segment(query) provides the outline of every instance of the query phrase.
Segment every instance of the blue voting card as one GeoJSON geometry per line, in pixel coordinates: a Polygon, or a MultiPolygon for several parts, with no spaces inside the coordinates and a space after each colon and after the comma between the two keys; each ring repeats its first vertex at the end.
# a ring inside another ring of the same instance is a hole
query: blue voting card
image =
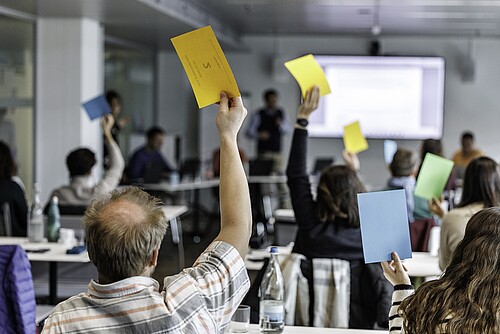
{"type": "Polygon", "coordinates": [[[83,108],[85,109],[90,119],[93,120],[101,117],[107,114],[111,114],[111,108],[106,99],[104,95],[100,95],[86,102],[82,103],[83,108]]]}
{"type": "Polygon", "coordinates": [[[412,256],[405,190],[403,189],[365,193],[358,194],[358,206],[359,210],[363,249],[365,263],[371,263],[391,260],[391,252],[396,251],[401,259],[411,258],[412,256]]]}
{"type": "Polygon", "coordinates": [[[397,142],[396,142],[392,140],[384,140],[384,159],[387,165],[391,164],[393,157],[397,150],[397,142]]]}

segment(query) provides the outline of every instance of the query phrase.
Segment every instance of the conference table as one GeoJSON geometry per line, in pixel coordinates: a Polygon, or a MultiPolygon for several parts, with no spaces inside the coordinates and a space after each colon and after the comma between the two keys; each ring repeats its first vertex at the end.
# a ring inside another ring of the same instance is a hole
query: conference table
{"type": "MultiPolygon", "coordinates": [[[[387,333],[387,331],[377,330],[367,330],[351,329],[329,328],[304,327],[297,326],[285,326],[283,334],[330,334],[368,334],[383,333],[387,333]]],[[[255,334],[259,333],[259,325],[255,324],[250,324],[248,334],[255,334]]],[[[225,333],[232,333],[229,329],[225,333]]]]}
{"type": "Polygon", "coordinates": [[[88,263],[90,260],[87,251],[85,251],[79,254],[66,254],[67,247],[63,244],[48,242],[47,241],[34,243],[29,242],[28,238],[16,237],[0,237],[0,245],[11,245],[16,244],[21,246],[25,250],[30,261],[45,262],[49,262],[49,303],[53,305],[57,304],[57,280],[58,282],[57,268],[59,262],[74,263],[88,263]]]}

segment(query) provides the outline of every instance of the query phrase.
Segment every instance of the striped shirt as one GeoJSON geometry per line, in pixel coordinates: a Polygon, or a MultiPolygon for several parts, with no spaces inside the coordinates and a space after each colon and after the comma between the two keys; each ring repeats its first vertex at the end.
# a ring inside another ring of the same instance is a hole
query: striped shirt
{"type": "Polygon", "coordinates": [[[42,333],[192,333],[223,333],[229,322],[232,315],[248,291],[250,283],[244,262],[236,249],[225,242],[218,241],[212,243],[190,268],[185,269],[179,274],[164,278],[164,290],[159,293],[159,283],[152,278],[135,276],[114,283],[102,285],[92,280],[89,285],[88,292],[72,297],[56,306],[53,312],[47,320],[42,333]]]}
{"type": "MultiPolygon", "coordinates": [[[[406,333],[403,327],[404,320],[399,313],[399,307],[402,301],[406,298],[414,293],[414,287],[411,285],[395,285],[392,300],[392,305],[389,314],[389,334],[402,334],[406,333]]],[[[452,316],[448,316],[441,324],[436,330],[436,334],[445,333],[444,329],[444,325],[452,316]]]]}

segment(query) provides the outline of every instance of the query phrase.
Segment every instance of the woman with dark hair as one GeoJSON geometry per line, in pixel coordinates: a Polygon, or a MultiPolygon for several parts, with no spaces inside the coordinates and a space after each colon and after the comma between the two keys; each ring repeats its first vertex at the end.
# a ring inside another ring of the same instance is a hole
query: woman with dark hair
{"type": "Polygon", "coordinates": [[[437,199],[434,198],[429,208],[442,219],[439,256],[439,264],[441,269],[445,270],[450,263],[452,255],[458,244],[463,238],[467,224],[471,216],[482,209],[495,206],[500,206],[500,171],[496,162],[490,158],[486,157],[482,157],[474,159],[470,162],[465,171],[462,198],[457,208],[445,213],[441,207],[437,199]]]}
{"type": "Polygon", "coordinates": [[[360,167],[356,155],[344,152],[343,156],[348,166],[332,166],[322,171],[317,188],[317,198],[313,199],[309,177],[306,169],[307,151],[307,120],[312,112],[317,108],[320,90],[316,87],[308,92],[298,111],[287,170],[288,184],[298,230],[293,249],[294,253],[302,254],[309,260],[321,258],[339,259],[349,261],[350,265],[351,289],[350,299],[349,328],[368,328],[373,329],[376,323],[382,327],[387,326],[387,315],[383,310],[387,312],[390,306],[390,297],[392,290],[385,280],[381,269],[379,265],[372,266],[364,264],[357,199],[357,194],[367,191],[355,172],[360,167]],[[370,297],[363,292],[369,291],[370,297]]]}
{"type": "Polygon", "coordinates": [[[12,236],[27,237],[27,218],[28,210],[24,193],[20,185],[11,179],[17,174],[17,168],[12,156],[10,148],[3,142],[0,141],[0,205],[8,204],[10,211],[12,230],[12,236]]]}
{"type": "Polygon", "coordinates": [[[387,279],[394,285],[393,304],[389,315],[390,321],[390,333],[430,334],[439,333],[456,334],[461,333],[476,334],[491,333],[500,333],[500,208],[488,208],[477,213],[472,217],[467,225],[464,237],[457,247],[450,264],[441,279],[430,281],[421,285],[415,293],[407,273],[397,254],[393,252],[393,259],[391,263],[383,262],[382,266],[387,279]]]}

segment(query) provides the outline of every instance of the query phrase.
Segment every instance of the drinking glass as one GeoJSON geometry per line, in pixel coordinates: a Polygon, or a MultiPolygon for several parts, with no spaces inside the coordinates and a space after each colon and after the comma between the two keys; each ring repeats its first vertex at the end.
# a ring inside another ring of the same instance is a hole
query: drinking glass
{"type": "Polygon", "coordinates": [[[233,315],[231,319],[230,326],[231,333],[247,333],[249,328],[250,318],[250,306],[246,305],[240,305],[236,311],[233,315]]]}

